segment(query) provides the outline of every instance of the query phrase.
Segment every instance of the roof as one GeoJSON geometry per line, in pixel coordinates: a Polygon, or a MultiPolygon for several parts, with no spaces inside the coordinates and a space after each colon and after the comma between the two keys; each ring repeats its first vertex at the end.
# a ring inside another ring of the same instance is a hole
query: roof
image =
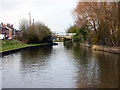
{"type": "Polygon", "coordinates": [[[8,30],[6,27],[2,26],[0,26],[0,28],[2,28],[6,30],[8,30]]]}
{"type": "Polygon", "coordinates": [[[2,28],[6,30],[10,30],[9,29],[13,31],[17,29],[14,28],[9,26],[1,26],[0,24],[0,28],[2,28]]]}
{"type": "Polygon", "coordinates": [[[16,30],[14,28],[7,26],[5,27],[7,27],[13,31],[16,30]]]}

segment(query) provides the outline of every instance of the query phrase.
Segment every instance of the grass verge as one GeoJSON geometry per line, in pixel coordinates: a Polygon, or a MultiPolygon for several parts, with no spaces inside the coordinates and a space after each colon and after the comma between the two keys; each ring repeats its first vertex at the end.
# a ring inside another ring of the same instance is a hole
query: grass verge
{"type": "Polygon", "coordinates": [[[2,49],[0,51],[3,51],[15,49],[24,47],[31,46],[44,45],[48,45],[52,43],[46,43],[32,44],[28,44],[18,41],[14,39],[3,39],[5,40],[1,40],[2,44],[2,47],[1,45],[2,49]]]}

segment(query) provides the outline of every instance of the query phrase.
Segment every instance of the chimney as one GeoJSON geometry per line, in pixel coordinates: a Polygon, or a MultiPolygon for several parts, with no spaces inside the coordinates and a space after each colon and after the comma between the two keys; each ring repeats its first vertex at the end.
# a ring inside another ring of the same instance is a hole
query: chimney
{"type": "Polygon", "coordinates": [[[33,26],[34,24],[34,18],[33,20],[33,26]]]}
{"type": "Polygon", "coordinates": [[[10,27],[10,24],[7,24],[8,27],[10,27]]]}
{"type": "Polygon", "coordinates": [[[1,23],[1,26],[3,26],[3,23],[1,23]]]}
{"type": "Polygon", "coordinates": [[[31,28],[31,14],[29,12],[29,16],[30,26],[31,28]]]}
{"type": "Polygon", "coordinates": [[[11,26],[13,29],[13,24],[11,26]]]}

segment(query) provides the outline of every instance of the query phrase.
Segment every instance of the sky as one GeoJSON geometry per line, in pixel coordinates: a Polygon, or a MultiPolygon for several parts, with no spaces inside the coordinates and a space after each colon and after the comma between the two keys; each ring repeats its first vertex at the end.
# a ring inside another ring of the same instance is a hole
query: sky
{"type": "Polygon", "coordinates": [[[74,24],[74,19],[72,13],[72,12],[76,6],[78,0],[0,0],[0,23],[2,22],[6,24],[8,23],[13,25],[16,29],[19,29],[19,24],[22,19],[30,20],[29,19],[29,13],[31,13],[31,17],[32,21],[34,19],[35,22],[39,21],[43,23],[48,26],[51,30],[53,32],[65,32],[65,31],[69,26],[74,24]]]}

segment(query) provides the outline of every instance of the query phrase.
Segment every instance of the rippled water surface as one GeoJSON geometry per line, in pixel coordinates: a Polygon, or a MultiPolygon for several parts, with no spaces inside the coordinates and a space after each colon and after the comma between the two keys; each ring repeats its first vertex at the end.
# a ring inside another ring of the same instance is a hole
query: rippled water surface
{"type": "Polygon", "coordinates": [[[83,47],[65,47],[62,42],[57,46],[45,46],[28,49],[22,50],[18,52],[12,54],[6,55],[2,57],[2,75],[3,73],[2,80],[2,87],[5,88],[117,88],[118,86],[118,60],[119,56],[117,55],[101,52],[92,51],[91,48],[83,47]]]}

